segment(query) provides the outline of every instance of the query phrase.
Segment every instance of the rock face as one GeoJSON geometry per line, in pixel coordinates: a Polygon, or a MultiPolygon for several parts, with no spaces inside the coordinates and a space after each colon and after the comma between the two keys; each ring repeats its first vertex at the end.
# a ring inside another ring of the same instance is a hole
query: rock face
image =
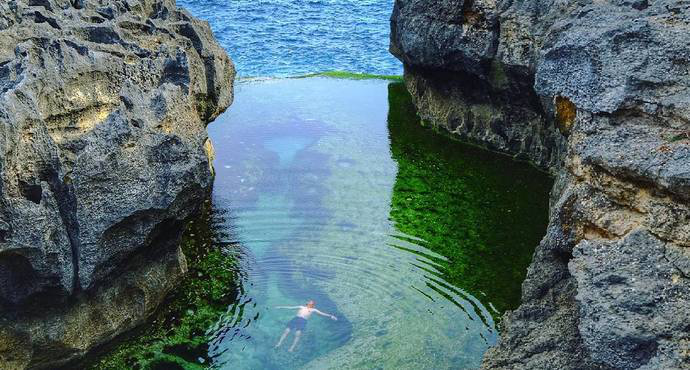
{"type": "Polygon", "coordinates": [[[690,230],[690,1],[610,0],[606,1],[508,0],[397,0],[391,21],[391,52],[404,62],[406,82],[422,118],[469,141],[478,142],[491,149],[526,158],[551,171],[557,179],[552,194],[549,227],[535,254],[523,286],[522,306],[504,317],[500,343],[486,353],[483,368],[540,369],[585,369],[690,368],[690,230]]]}
{"type": "Polygon", "coordinates": [[[222,48],[216,43],[208,25],[175,6],[175,0],[7,0],[0,4],[0,243],[0,368],[52,367],[79,356],[147,318],[186,267],[177,246],[186,218],[196,211],[212,183],[212,147],[206,132],[205,125],[226,109],[233,99],[234,66],[222,48]]]}

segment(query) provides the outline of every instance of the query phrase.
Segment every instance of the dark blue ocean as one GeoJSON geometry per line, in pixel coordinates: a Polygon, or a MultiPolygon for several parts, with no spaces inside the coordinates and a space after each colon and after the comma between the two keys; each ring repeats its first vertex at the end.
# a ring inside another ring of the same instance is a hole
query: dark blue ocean
{"type": "Polygon", "coordinates": [[[209,22],[217,38],[233,59],[240,77],[274,77],[297,76],[312,73],[338,70],[343,71],[390,75],[402,74],[402,64],[388,53],[389,22],[394,0],[177,0],[178,5],[187,8],[192,14],[209,22]]]}

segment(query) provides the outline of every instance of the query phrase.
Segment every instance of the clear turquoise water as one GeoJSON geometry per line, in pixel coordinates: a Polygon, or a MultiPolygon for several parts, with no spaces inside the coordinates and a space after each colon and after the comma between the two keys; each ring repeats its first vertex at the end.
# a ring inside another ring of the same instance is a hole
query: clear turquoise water
{"type": "Polygon", "coordinates": [[[338,70],[386,75],[402,75],[401,63],[388,53],[389,22],[394,0],[178,0],[177,4],[184,7],[196,16],[209,21],[216,37],[232,58],[241,77],[294,76],[320,72],[338,70]]]}
{"type": "Polygon", "coordinates": [[[216,366],[225,369],[344,368],[403,368],[408,369],[477,368],[484,351],[497,340],[495,319],[504,309],[516,307],[524,271],[545,224],[546,202],[549,179],[528,166],[493,154],[466,148],[420,126],[401,85],[380,81],[353,81],[323,78],[283,79],[239,84],[235,106],[209,128],[217,150],[214,205],[232,215],[227,221],[242,249],[243,290],[230,312],[219,319],[209,352],[216,366]],[[295,311],[276,309],[276,305],[300,305],[310,299],[317,300],[317,307],[340,318],[337,322],[320,317],[311,318],[297,352],[287,353],[291,337],[281,350],[272,348],[295,311]]]}

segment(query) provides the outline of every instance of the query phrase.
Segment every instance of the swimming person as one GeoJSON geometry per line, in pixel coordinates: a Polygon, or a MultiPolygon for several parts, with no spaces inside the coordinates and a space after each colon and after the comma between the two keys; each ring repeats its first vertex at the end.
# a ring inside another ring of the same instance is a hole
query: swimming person
{"type": "Polygon", "coordinates": [[[322,316],[331,318],[333,320],[338,320],[335,316],[330,314],[324,313],[315,308],[315,303],[312,299],[306,303],[306,306],[278,306],[275,308],[298,309],[296,315],[292,320],[288,322],[287,326],[280,339],[274,348],[280,347],[293,328],[295,331],[295,337],[292,345],[289,349],[289,352],[293,352],[307,323],[307,319],[314,313],[322,316]]]}

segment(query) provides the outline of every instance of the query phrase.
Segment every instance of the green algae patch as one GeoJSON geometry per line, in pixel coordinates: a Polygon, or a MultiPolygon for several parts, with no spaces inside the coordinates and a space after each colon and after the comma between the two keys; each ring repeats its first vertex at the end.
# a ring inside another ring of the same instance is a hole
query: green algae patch
{"type": "Polygon", "coordinates": [[[404,80],[402,76],[394,75],[381,75],[362,73],[358,73],[342,71],[330,71],[324,72],[317,73],[296,77],[297,78],[322,77],[326,77],[343,79],[362,80],[377,80],[400,81],[404,80]]]}
{"type": "Polygon", "coordinates": [[[237,258],[232,252],[232,247],[223,243],[224,237],[215,225],[223,222],[223,214],[213,209],[208,200],[200,217],[190,222],[184,235],[181,246],[187,259],[189,272],[163,304],[150,323],[119,340],[117,344],[107,349],[105,355],[87,366],[93,369],[205,369],[209,363],[208,352],[209,337],[207,331],[236,299],[238,277],[237,258]]]}
{"type": "Polygon", "coordinates": [[[420,239],[425,247],[445,257],[436,261],[441,268],[431,274],[429,284],[437,286],[443,284],[453,286],[473,295],[487,307],[491,307],[494,320],[498,320],[505,311],[517,308],[520,300],[520,286],[525,276],[534,249],[539,242],[547,223],[548,194],[552,181],[527,164],[507,160],[503,156],[459,143],[421,125],[410,97],[402,83],[390,83],[389,88],[389,125],[392,155],[398,164],[398,172],[392,198],[391,218],[401,232],[420,239]]]}

